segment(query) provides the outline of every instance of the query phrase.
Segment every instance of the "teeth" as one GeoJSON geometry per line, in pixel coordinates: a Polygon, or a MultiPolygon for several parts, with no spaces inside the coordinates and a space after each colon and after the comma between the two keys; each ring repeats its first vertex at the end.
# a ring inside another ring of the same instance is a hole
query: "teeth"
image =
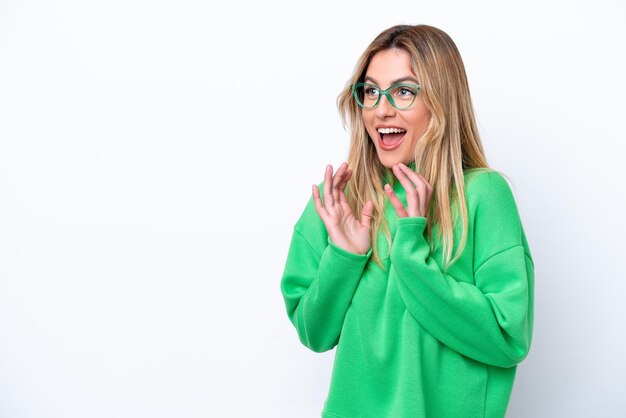
{"type": "Polygon", "coordinates": [[[379,133],[384,134],[395,133],[399,133],[406,132],[404,129],[396,128],[379,128],[378,131],[379,133]]]}

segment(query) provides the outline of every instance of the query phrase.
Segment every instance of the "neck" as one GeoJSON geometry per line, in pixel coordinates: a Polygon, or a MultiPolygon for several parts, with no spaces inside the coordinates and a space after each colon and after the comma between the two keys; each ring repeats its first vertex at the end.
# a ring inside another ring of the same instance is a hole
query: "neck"
{"type": "MultiPolygon", "coordinates": [[[[388,183],[390,182],[392,178],[395,178],[392,168],[386,168],[386,171],[384,177],[383,177],[385,182],[388,183]]],[[[412,170],[415,171],[416,167],[416,162],[414,161],[410,161],[409,163],[404,164],[412,170]]]]}

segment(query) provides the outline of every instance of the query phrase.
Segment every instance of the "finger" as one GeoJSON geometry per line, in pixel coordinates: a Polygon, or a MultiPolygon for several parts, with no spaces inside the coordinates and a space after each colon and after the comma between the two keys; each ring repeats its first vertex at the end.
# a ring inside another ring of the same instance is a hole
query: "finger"
{"type": "Polygon", "coordinates": [[[345,189],[347,185],[347,183],[351,177],[352,173],[353,173],[352,169],[348,168],[345,173],[342,179],[342,183],[339,186],[339,190],[345,192],[345,189]]]}
{"type": "Polygon", "coordinates": [[[347,213],[351,213],[351,209],[347,201],[345,190],[347,185],[347,183],[352,174],[352,170],[348,168],[345,172],[340,184],[338,185],[339,193],[339,201],[342,206],[347,213]]]}
{"type": "Polygon", "coordinates": [[[321,219],[324,221],[328,218],[328,213],[321,200],[319,190],[317,185],[312,185],[313,198],[314,200],[316,210],[321,219]]]}
{"type": "Polygon", "coordinates": [[[342,190],[339,194],[339,202],[344,208],[348,207],[349,209],[349,206],[345,192],[342,190]]]}
{"type": "Polygon", "coordinates": [[[399,218],[400,217],[408,217],[407,213],[402,203],[398,198],[392,188],[389,184],[385,184],[384,189],[387,195],[390,202],[394,208],[399,218]]]}
{"type": "Polygon", "coordinates": [[[424,186],[425,184],[425,197],[426,198],[422,199],[423,203],[423,216],[427,216],[428,210],[428,208],[430,204],[433,191],[433,187],[423,175],[419,173],[415,173],[422,179],[424,186]]]}
{"type": "Polygon", "coordinates": [[[405,189],[406,193],[406,198],[408,209],[408,216],[417,216],[417,212],[419,207],[419,200],[420,196],[418,194],[414,184],[410,181],[398,164],[393,166],[394,173],[405,189]]]}
{"type": "Polygon", "coordinates": [[[430,186],[427,189],[427,191],[426,196],[424,200],[423,211],[423,216],[427,217],[427,216],[429,212],[428,211],[431,201],[433,190],[432,186],[428,185],[430,186]]]}
{"type": "Polygon", "coordinates": [[[347,199],[346,195],[344,191],[340,191],[339,196],[339,203],[341,206],[343,210],[348,217],[352,216],[352,210],[347,200],[347,199]]]}
{"type": "Polygon", "coordinates": [[[372,223],[374,205],[373,201],[367,201],[362,210],[361,217],[361,225],[366,228],[369,229],[371,228],[371,221],[372,223]]]}
{"type": "Polygon", "coordinates": [[[430,201],[430,197],[432,193],[432,186],[428,182],[423,175],[414,171],[410,168],[403,164],[399,164],[402,170],[410,179],[415,185],[415,187],[418,193],[419,209],[420,210],[418,216],[426,216],[426,212],[430,201]]]}
{"type": "Polygon", "coordinates": [[[401,163],[399,166],[402,170],[409,178],[415,185],[416,188],[418,188],[424,192],[424,194],[430,190],[432,190],[432,186],[426,179],[423,175],[412,170],[412,169],[401,163]]]}
{"type": "Polygon", "coordinates": [[[324,197],[324,207],[332,207],[334,203],[332,192],[332,176],[333,168],[330,164],[326,166],[323,195],[324,197]]]}
{"type": "Polygon", "coordinates": [[[415,186],[417,188],[419,188],[425,192],[430,188],[432,188],[431,186],[423,175],[412,170],[412,169],[401,163],[400,162],[399,166],[415,186]]]}
{"type": "Polygon", "coordinates": [[[336,173],[333,177],[333,182],[332,191],[334,202],[339,202],[339,196],[341,191],[340,187],[343,181],[344,174],[347,169],[347,163],[342,163],[336,173]]]}
{"type": "Polygon", "coordinates": [[[347,193],[346,195],[347,182],[351,176],[351,171],[347,171],[343,178],[342,183],[339,187],[339,198],[342,205],[346,203],[347,203],[347,193]]]}
{"type": "Polygon", "coordinates": [[[428,205],[427,204],[426,199],[427,190],[426,192],[426,180],[419,174],[412,170],[404,164],[401,163],[397,165],[401,168],[400,169],[407,177],[412,184],[413,182],[413,187],[415,190],[417,197],[417,204],[414,211],[409,207],[409,216],[425,216],[425,211],[424,206],[428,205]]]}

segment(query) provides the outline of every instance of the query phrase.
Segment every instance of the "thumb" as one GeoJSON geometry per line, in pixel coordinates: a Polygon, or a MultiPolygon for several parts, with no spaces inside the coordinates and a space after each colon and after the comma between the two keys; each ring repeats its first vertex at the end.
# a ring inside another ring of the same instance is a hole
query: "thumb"
{"type": "Polygon", "coordinates": [[[372,222],[374,204],[373,201],[367,201],[362,210],[361,215],[361,225],[366,228],[369,229],[371,228],[371,220],[372,222]]]}

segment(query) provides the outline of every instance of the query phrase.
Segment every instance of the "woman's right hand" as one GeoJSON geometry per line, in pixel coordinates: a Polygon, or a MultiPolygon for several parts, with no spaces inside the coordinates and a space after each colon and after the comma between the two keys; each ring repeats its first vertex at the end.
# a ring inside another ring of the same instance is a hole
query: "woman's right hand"
{"type": "Polygon", "coordinates": [[[317,185],[312,186],[316,210],[326,227],[329,237],[334,244],[347,251],[359,254],[366,254],[371,246],[370,230],[374,205],[372,201],[367,201],[363,208],[360,221],[355,218],[345,196],[345,188],[353,170],[347,168],[345,161],[339,168],[334,176],[332,165],[327,165],[325,173],[323,203],[320,198],[320,194],[317,185]]]}

